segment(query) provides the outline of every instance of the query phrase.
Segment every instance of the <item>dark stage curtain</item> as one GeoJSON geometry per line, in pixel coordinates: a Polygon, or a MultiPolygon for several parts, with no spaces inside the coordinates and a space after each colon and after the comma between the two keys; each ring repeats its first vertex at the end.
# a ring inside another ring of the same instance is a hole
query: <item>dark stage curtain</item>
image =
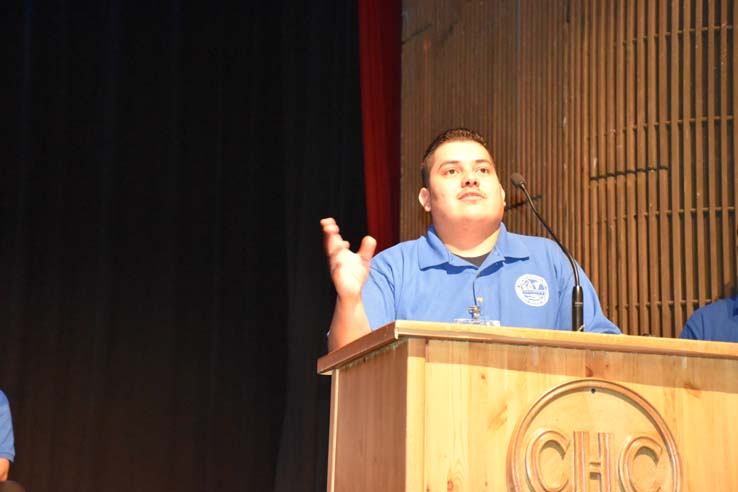
{"type": "Polygon", "coordinates": [[[6,83],[0,95],[4,123],[0,161],[0,386],[10,399],[15,423],[17,458],[10,474],[31,492],[325,490],[329,379],[315,374],[315,361],[323,352],[334,296],[325,265],[318,219],[333,214],[355,245],[365,229],[356,5],[352,2],[128,2],[120,0],[77,2],[23,2],[5,4],[1,22],[6,83]]]}

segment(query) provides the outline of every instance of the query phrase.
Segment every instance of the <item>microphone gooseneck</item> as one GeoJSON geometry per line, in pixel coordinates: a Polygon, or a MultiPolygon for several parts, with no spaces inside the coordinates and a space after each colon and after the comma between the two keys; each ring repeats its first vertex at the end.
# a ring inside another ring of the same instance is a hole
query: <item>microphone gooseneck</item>
{"type": "Polygon", "coordinates": [[[518,173],[511,174],[511,181],[513,185],[521,190],[524,194],[530,207],[539,221],[564,253],[570,263],[574,276],[574,286],[572,290],[572,314],[571,327],[572,331],[582,331],[584,327],[583,322],[583,292],[579,278],[578,269],[573,258],[544,220],[537,210],[527,189],[526,183],[523,177],[518,173]]]}

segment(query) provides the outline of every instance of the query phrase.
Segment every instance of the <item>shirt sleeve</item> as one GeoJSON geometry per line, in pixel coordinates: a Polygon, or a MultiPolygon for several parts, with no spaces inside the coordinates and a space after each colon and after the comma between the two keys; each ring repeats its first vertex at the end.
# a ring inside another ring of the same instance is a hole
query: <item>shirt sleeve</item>
{"type": "MultiPolygon", "coordinates": [[[[620,329],[606,317],[602,309],[596,292],[591,282],[581,267],[577,264],[580,282],[583,293],[583,320],[585,332],[616,334],[622,334],[620,329]]],[[[562,301],[559,307],[559,326],[564,329],[570,329],[572,317],[572,291],[574,287],[574,276],[567,259],[567,265],[559,267],[569,271],[566,282],[564,283],[562,295],[562,301]]]]}
{"type": "Polygon", "coordinates": [[[607,318],[602,310],[597,293],[585,273],[580,269],[580,279],[585,295],[585,327],[584,331],[598,333],[621,334],[621,330],[607,318]],[[586,309],[589,303],[590,309],[586,309]]]}
{"type": "Polygon", "coordinates": [[[704,338],[704,333],[702,320],[700,312],[698,310],[689,318],[684,327],[679,338],[684,339],[700,340],[704,338]]]}
{"type": "Polygon", "coordinates": [[[366,282],[362,291],[362,300],[368,321],[372,330],[379,328],[395,320],[396,318],[396,313],[394,297],[394,286],[387,272],[383,270],[381,264],[375,266],[373,262],[369,277],[366,282]]]}
{"type": "Polygon", "coordinates": [[[4,394],[0,390],[0,458],[4,458],[13,461],[15,456],[14,439],[12,424],[12,419],[8,400],[4,394]]]}

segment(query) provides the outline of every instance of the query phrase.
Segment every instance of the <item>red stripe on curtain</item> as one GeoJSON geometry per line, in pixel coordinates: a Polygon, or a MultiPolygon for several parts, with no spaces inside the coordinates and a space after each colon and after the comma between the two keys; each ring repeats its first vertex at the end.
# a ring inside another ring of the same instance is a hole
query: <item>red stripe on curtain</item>
{"type": "Polygon", "coordinates": [[[368,233],[377,239],[379,251],[395,244],[399,239],[400,127],[400,96],[401,0],[358,0],[360,65],[365,179],[368,233]]]}

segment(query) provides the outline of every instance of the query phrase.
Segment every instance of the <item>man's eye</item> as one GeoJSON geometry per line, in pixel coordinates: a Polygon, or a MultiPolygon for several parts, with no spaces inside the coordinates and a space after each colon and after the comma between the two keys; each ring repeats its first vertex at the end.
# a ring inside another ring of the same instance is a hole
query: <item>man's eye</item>
{"type": "Polygon", "coordinates": [[[456,169],[450,168],[451,169],[447,169],[445,174],[448,175],[454,175],[458,173],[456,169]]]}
{"type": "Polygon", "coordinates": [[[479,168],[478,171],[481,174],[490,174],[491,170],[489,168],[483,167],[484,168],[479,168]]]}

